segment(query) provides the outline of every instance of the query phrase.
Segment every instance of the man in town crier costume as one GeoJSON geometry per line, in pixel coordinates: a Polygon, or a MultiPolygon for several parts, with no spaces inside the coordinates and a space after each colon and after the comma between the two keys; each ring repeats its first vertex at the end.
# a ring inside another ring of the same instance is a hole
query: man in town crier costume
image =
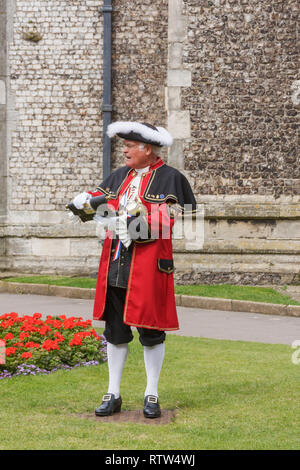
{"type": "Polygon", "coordinates": [[[95,192],[82,193],[74,198],[73,203],[77,209],[81,209],[90,198],[103,195],[107,196],[109,207],[115,211],[115,216],[110,218],[98,214],[93,218],[107,230],[100,260],[93,315],[95,320],[105,320],[104,335],[107,341],[107,351],[109,375],[108,391],[103,397],[101,405],[95,410],[96,416],[106,416],[121,410],[122,399],[120,393],[121,376],[128,352],[128,344],[133,338],[131,327],[137,327],[140,342],[144,348],[144,359],[147,378],[147,384],[144,396],[144,417],[149,418],[158,418],[161,414],[158,398],[158,383],[165,352],[165,331],[179,330],[174,292],[172,242],[171,237],[175,217],[170,208],[173,204],[182,211],[188,206],[190,211],[196,211],[196,202],[190,186],[185,176],[176,169],[165,164],[159,156],[159,147],[172,145],[173,139],[166,129],[139,122],[115,122],[108,126],[107,134],[111,138],[117,135],[124,140],[125,165],[115,171],[101,183],[95,192]]]}

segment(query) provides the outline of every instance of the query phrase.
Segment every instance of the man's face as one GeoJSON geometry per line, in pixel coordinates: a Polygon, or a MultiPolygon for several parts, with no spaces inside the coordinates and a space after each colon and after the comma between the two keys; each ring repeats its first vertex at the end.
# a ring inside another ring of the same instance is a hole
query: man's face
{"type": "Polygon", "coordinates": [[[137,169],[147,167],[149,164],[151,152],[151,147],[149,150],[149,146],[140,142],[135,141],[125,140],[124,143],[123,152],[125,156],[125,163],[128,167],[137,169]]]}

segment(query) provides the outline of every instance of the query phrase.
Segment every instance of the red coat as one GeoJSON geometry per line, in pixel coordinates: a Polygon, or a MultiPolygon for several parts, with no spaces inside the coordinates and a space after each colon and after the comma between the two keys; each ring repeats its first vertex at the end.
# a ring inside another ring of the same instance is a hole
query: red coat
{"type": "MultiPolygon", "coordinates": [[[[148,240],[144,242],[133,241],[133,249],[123,317],[124,323],[131,326],[162,330],[179,330],[174,291],[172,241],[171,234],[174,221],[169,217],[166,202],[158,203],[152,203],[144,199],[145,191],[149,187],[149,180],[155,176],[154,171],[165,165],[161,159],[154,166],[150,167],[149,171],[143,175],[139,189],[139,196],[148,211],[148,221],[150,226],[159,230],[159,237],[154,240],[148,240]],[[170,237],[166,238],[165,226],[169,232],[170,237]],[[163,229],[164,237],[161,237],[163,229]]],[[[93,314],[94,319],[101,320],[105,309],[108,274],[112,243],[111,232],[107,232],[102,251],[99,268],[93,314]]],[[[119,201],[127,189],[135,175],[135,170],[130,170],[116,191],[116,197],[109,201],[116,211],[119,206],[119,201]]],[[[104,194],[106,190],[102,188],[98,191],[90,194],[94,196],[104,194]]]]}

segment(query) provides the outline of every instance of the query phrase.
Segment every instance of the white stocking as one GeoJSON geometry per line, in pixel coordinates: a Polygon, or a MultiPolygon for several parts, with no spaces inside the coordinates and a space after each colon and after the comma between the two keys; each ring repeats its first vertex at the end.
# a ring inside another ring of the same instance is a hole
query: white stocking
{"type": "Polygon", "coordinates": [[[158,396],[158,383],[161,369],[164,357],[165,349],[165,343],[161,343],[153,346],[144,346],[144,358],[145,366],[147,377],[147,386],[145,392],[145,396],[150,395],[158,396]]]}
{"type": "Polygon", "coordinates": [[[111,343],[107,342],[107,352],[109,375],[109,384],[107,393],[113,393],[117,399],[120,395],[120,386],[123,369],[125,364],[128,353],[128,343],[126,343],[115,345],[111,343]]]}

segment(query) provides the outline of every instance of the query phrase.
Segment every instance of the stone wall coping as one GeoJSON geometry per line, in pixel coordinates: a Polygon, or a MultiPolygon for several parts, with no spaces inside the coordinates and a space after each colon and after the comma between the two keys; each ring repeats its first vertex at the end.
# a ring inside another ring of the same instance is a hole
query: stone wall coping
{"type": "MultiPolygon", "coordinates": [[[[208,297],[181,295],[175,294],[176,306],[201,309],[216,310],[225,310],[238,312],[257,313],[275,315],[300,317],[300,306],[248,301],[208,297]]],[[[44,295],[57,296],[71,298],[90,299],[94,299],[96,289],[49,285],[47,284],[37,284],[0,281],[0,292],[6,292],[16,294],[21,294],[44,295]]]]}

